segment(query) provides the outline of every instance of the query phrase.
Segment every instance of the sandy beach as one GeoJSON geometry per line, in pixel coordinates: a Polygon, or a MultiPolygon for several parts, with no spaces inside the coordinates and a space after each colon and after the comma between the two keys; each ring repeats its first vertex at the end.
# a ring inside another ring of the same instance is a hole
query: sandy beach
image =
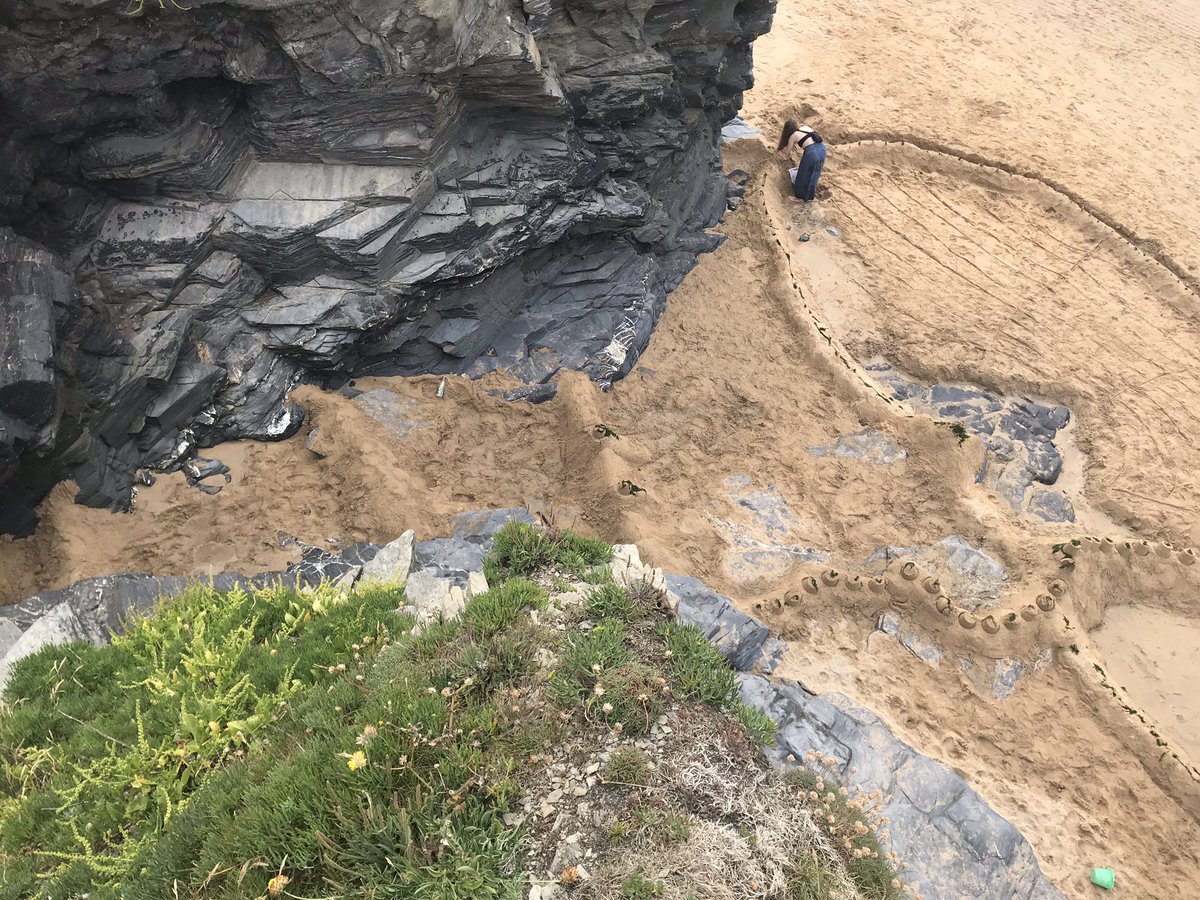
{"type": "Polygon", "coordinates": [[[305,386],[294,393],[308,414],[304,431],[284,443],[222,445],[205,453],[231,466],[233,482],[209,497],[172,474],[141,490],[134,513],[118,516],[73,505],[71,484],[60,485],[43,505],[41,527],[29,540],[0,539],[0,603],[107,572],[270,571],[297,557],[294,540],[326,546],[441,532],[460,509],[527,504],[566,526],[637,545],[655,566],[700,577],[767,621],[792,644],[784,670],[816,691],[835,690],[876,711],[906,742],[951,766],[1030,840],[1045,874],[1069,897],[1091,897],[1090,867],[1113,866],[1121,898],[1191,896],[1200,854],[1200,701],[1189,687],[1200,673],[1200,568],[1179,552],[1200,543],[1200,480],[1193,462],[1200,439],[1200,211],[1192,185],[1200,176],[1200,1],[1136,4],[1008,2],[990,7],[888,0],[868,11],[836,1],[816,8],[782,0],[772,32],[755,45],[757,83],[743,113],[765,136],[726,145],[726,168],[749,172],[745,203],[719,229],[727,238],[678,288],[638,368],[605,394],[578,375],[562,375],[557,398],[543,405],[509,404],[491,393],[501,382],[449,379],[439,400],[436,378],[358,380],[356,390],[379,391],[412,428],[399,432],[360,402],[305,386]],[[989,434],[957,432],[888,388],[881,359],[915,383],[980,392],[1006,416],[1018,403],[1071,414],[1053,440],[1063,468],[1052,488],[1070,504],[1074,521],[1049,522],[1029,513],[1040,485],[989,480],[989,434]],[[774,140],[789,115],[816,126],[830,143],[821,199],[812,209],[794,205],[774,140]],[[802,585],[833,567],[847,577],[885,575],[899,587],[874,604],[845,584],[806,594],[802,585]],[[907,593],[893,548],[908,548],[943,586],[907,593]],[[945,543],[970,550],[975,576],[937,567],[945,543]],[[879,628],[890,611],[917,637],[907,645],[879,628]],[[615,490],[627,478],[646,490],[630,498],[615,490]],[[939,649],[935,663],[913,651],[914,641],[939,649]],[[1081,541],[1070,565],[1054,547],[1081,541]],[[596,440],[595,424],[605,423],[620,440],[596,440]],[[1001,691],[990,673],[1017,672],[1001,691]]]}

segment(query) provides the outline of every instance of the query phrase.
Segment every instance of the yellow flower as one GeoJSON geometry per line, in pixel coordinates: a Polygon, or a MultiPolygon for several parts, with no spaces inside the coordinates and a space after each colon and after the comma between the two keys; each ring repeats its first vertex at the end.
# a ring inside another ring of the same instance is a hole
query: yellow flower
{"type": "Polygon", "coordinates": [[[267,891],[270,896],[279,896],[290,881],[289,877],[281,873],[271,878],[268,884],[267,891]]]}
{"type": "Polygon", "coordinates": [[[350,755],[347,761],[348,768],[353,771],[363,768],[367,765],[367,759],[361,750],[350,755]]]}

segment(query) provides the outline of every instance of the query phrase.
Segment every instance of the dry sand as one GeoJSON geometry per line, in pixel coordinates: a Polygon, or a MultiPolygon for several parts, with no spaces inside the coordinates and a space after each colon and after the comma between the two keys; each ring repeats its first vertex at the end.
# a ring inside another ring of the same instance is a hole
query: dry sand
{"type": "Polygon", "coordinates": [[[133,569],[178,574],[275,568],[294,556],[280,534],[310,542],[390,539],[409,526],[431,536],[462,508],[530,503],[605,538],[636,541],[653,564],[702,577],[772,623],[794,643],[786,667],[816,690],[836,689],[873,708],[920,751],[948,762],[1029,837],[1047,874],[1070,896],[1090,896],[1088,868],[1113,864],[1121,897],[1191,896],[1200,856],[1200,784],[1194,691],[1200,611],[1200,564],[1184,567],[1173,554],[1084,552],[1075,571],[1059,570],[1050,545],[1080,535],[1199,541],[1200,485],[1190,463],[1200,434],[1196,297],[1189,279],[1200,267],[1190,195],[1175,188],[1200,174],[1193,145],[1200,45],[1188,5],[1007,4],[984,11],[951,3],[808,7],[784,0],[775,29],[757,48],[759,88],[747,97],[748,116],[767,130],[803,103],[827,136],[910,134],[917,145],[832,144],[821,208],[801,211],[786,200],[785,163],[751,141],[731,146],[726,163],[752,172],[747,202],[721,229],[729,238],[680,287],[636,372],[604,395],[579,376],[564,376],[558,399],[539,407],[504,404],[482,385],[451,378],[440,401],[434,379],[360,381],[358,388],[384,387],[413,402],[411,417],[431,425],[398,439],[342,396],[300,389],[323,459],[304,448],[304,434],[280,444],[229,444],[210,452],[233,467],[234,482],[211,498],[168,476],[140,494],[136,513],[119,516],[73,506],[65,484],[45,503],[40,531],[28,541],[0,540],[0,598],[10,599],[86,576],[133,569]],[[961,380],[1006,393],[1029,393],[1070,406],[1075,414],[1063,480],[1080,516],[1077,526],[1048,526],[1015,514],[999,496],[973,482],[983,449],[882,398],[857,361],[877,353],[922,379],[961,380]],[[1009,578],[996,612],[1039,610],[993,636],[936,611],[933,594],[884,595],[882,606],[841,588],[808,598],[799,583],[822,568],[778,556],[748,574],[734,546],[751,504],[787,502],[775,540],[828,551],[836,568],[852,574],[877,547],[926,545],[957,533],[1004,564],[1009,578]],[[895,439],[908,456],[887,467],[808,452],[870,426],[895,439]],[[888,604],[945,653],[936,669],[872,629],[888,604]],[[964,658],[979,670],[999,658],[1023,660],[1026,674],[1004,701],[961,667],[964,658]],[[636,498],[616,494],[623,477],[648,489],[636,498]],[[1143,141],[1119,136],[1131,109],[1143,141]],[[603,421],[621,440],[595,441],[590,430],[603,421]],[[1050,613],[1035,606],[1052,585],[1061,590],[1050,613]],[[977,153],[1004,165],[990,168],[959,158],[977,153]]]}
{"type": "Polygon", "coordinates": [[[1167,734],[1175,737],[1192,759],[1200,759],[1200,717],[1195,714],[1194,693],[1200,647],[1200,618],[1132,605],[1110,607],[1105,613],[1103,624],[1092,633],[1091,637],[1105,663],[1110,679],[1142,704],[1144,710],[1160,723],[1167,734]]]}

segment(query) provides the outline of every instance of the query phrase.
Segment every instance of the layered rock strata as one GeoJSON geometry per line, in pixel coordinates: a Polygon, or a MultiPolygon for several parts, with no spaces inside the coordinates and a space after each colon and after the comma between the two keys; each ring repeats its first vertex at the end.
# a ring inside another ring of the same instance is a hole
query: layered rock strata
{"type": "Polygon", "coordinates": [[[62,474],[77,477],[82,503],[127,507],[138,468],[178,467],[191,451],[231,437],[279,438],[299,424],[286,394],[301,379],[335,382],[348,375],[509,372],[528,384],[546,383],[564,366],[606,383],[630,370],[672,290],[716,238],[706,233],[726,209],[728,183],[719,171],[718,138],[751,81],[751,41],[768,29],[775,0],[473,0],[274,4],[245,0],[180,9],[136,3],[134,17],[84,0],[36,0],[11,7],[0,33],[0,141],[6,160],[0,187],[0,255],[0,479],[23,498],[0,511],[0,530],[28,530],[30,501],[62,474]]]}

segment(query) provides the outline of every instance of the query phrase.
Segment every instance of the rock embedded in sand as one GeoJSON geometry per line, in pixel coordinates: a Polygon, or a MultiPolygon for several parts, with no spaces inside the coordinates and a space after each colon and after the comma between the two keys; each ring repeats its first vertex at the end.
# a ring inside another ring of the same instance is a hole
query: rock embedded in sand
{"type": "Polygon", "coordinates": [[[409,528],[395,540],[381,547],[372,559],[363,566],[360,578],[365,582],[375,582],[400,586],[406,583],[412,566],[415,535],[409,528]]]}
{"type": "Polygon", "coordinates": [[[1027,508],[1028,512],[1048,522],[1075,522],[1074,508],[1070,501],[1060,492],[1041,489],[1031,491],[1027,508]]]}
{"type": "Polygon", "coordinates": [[[680,599],[677,614],[680,621],[698,627],[718,649],[731,665],[740,671],[757,671],[768,673],[774,670],[783,651],[783,645],[772,636],[768,627],[737,610],[730,598],[713,591],[696,578],[669,574],[665,576],[667,588],[680,599]]]}
{"type": "Polygon", "coordinates": [[[779,725],[776,747],[771,753],[782,766],[791,758],[802,759],[810,749],[836,761],[835,776],[854,792],[882,791],[883,800],[878,814],[889,818],[890,846],[906,864],[905,881],[919,881],[926,897],[1008,900],[1017,896],[1029,900],[1061,900],[1062,896],[1042,874],[1032,849],[1017,829],[997,813],[950,767],[920,754],[897,738],[879,717],[835,692],[816,696],[799,683],[753,675],[738,676],[742,701],[770,716],[779,725]]]}

